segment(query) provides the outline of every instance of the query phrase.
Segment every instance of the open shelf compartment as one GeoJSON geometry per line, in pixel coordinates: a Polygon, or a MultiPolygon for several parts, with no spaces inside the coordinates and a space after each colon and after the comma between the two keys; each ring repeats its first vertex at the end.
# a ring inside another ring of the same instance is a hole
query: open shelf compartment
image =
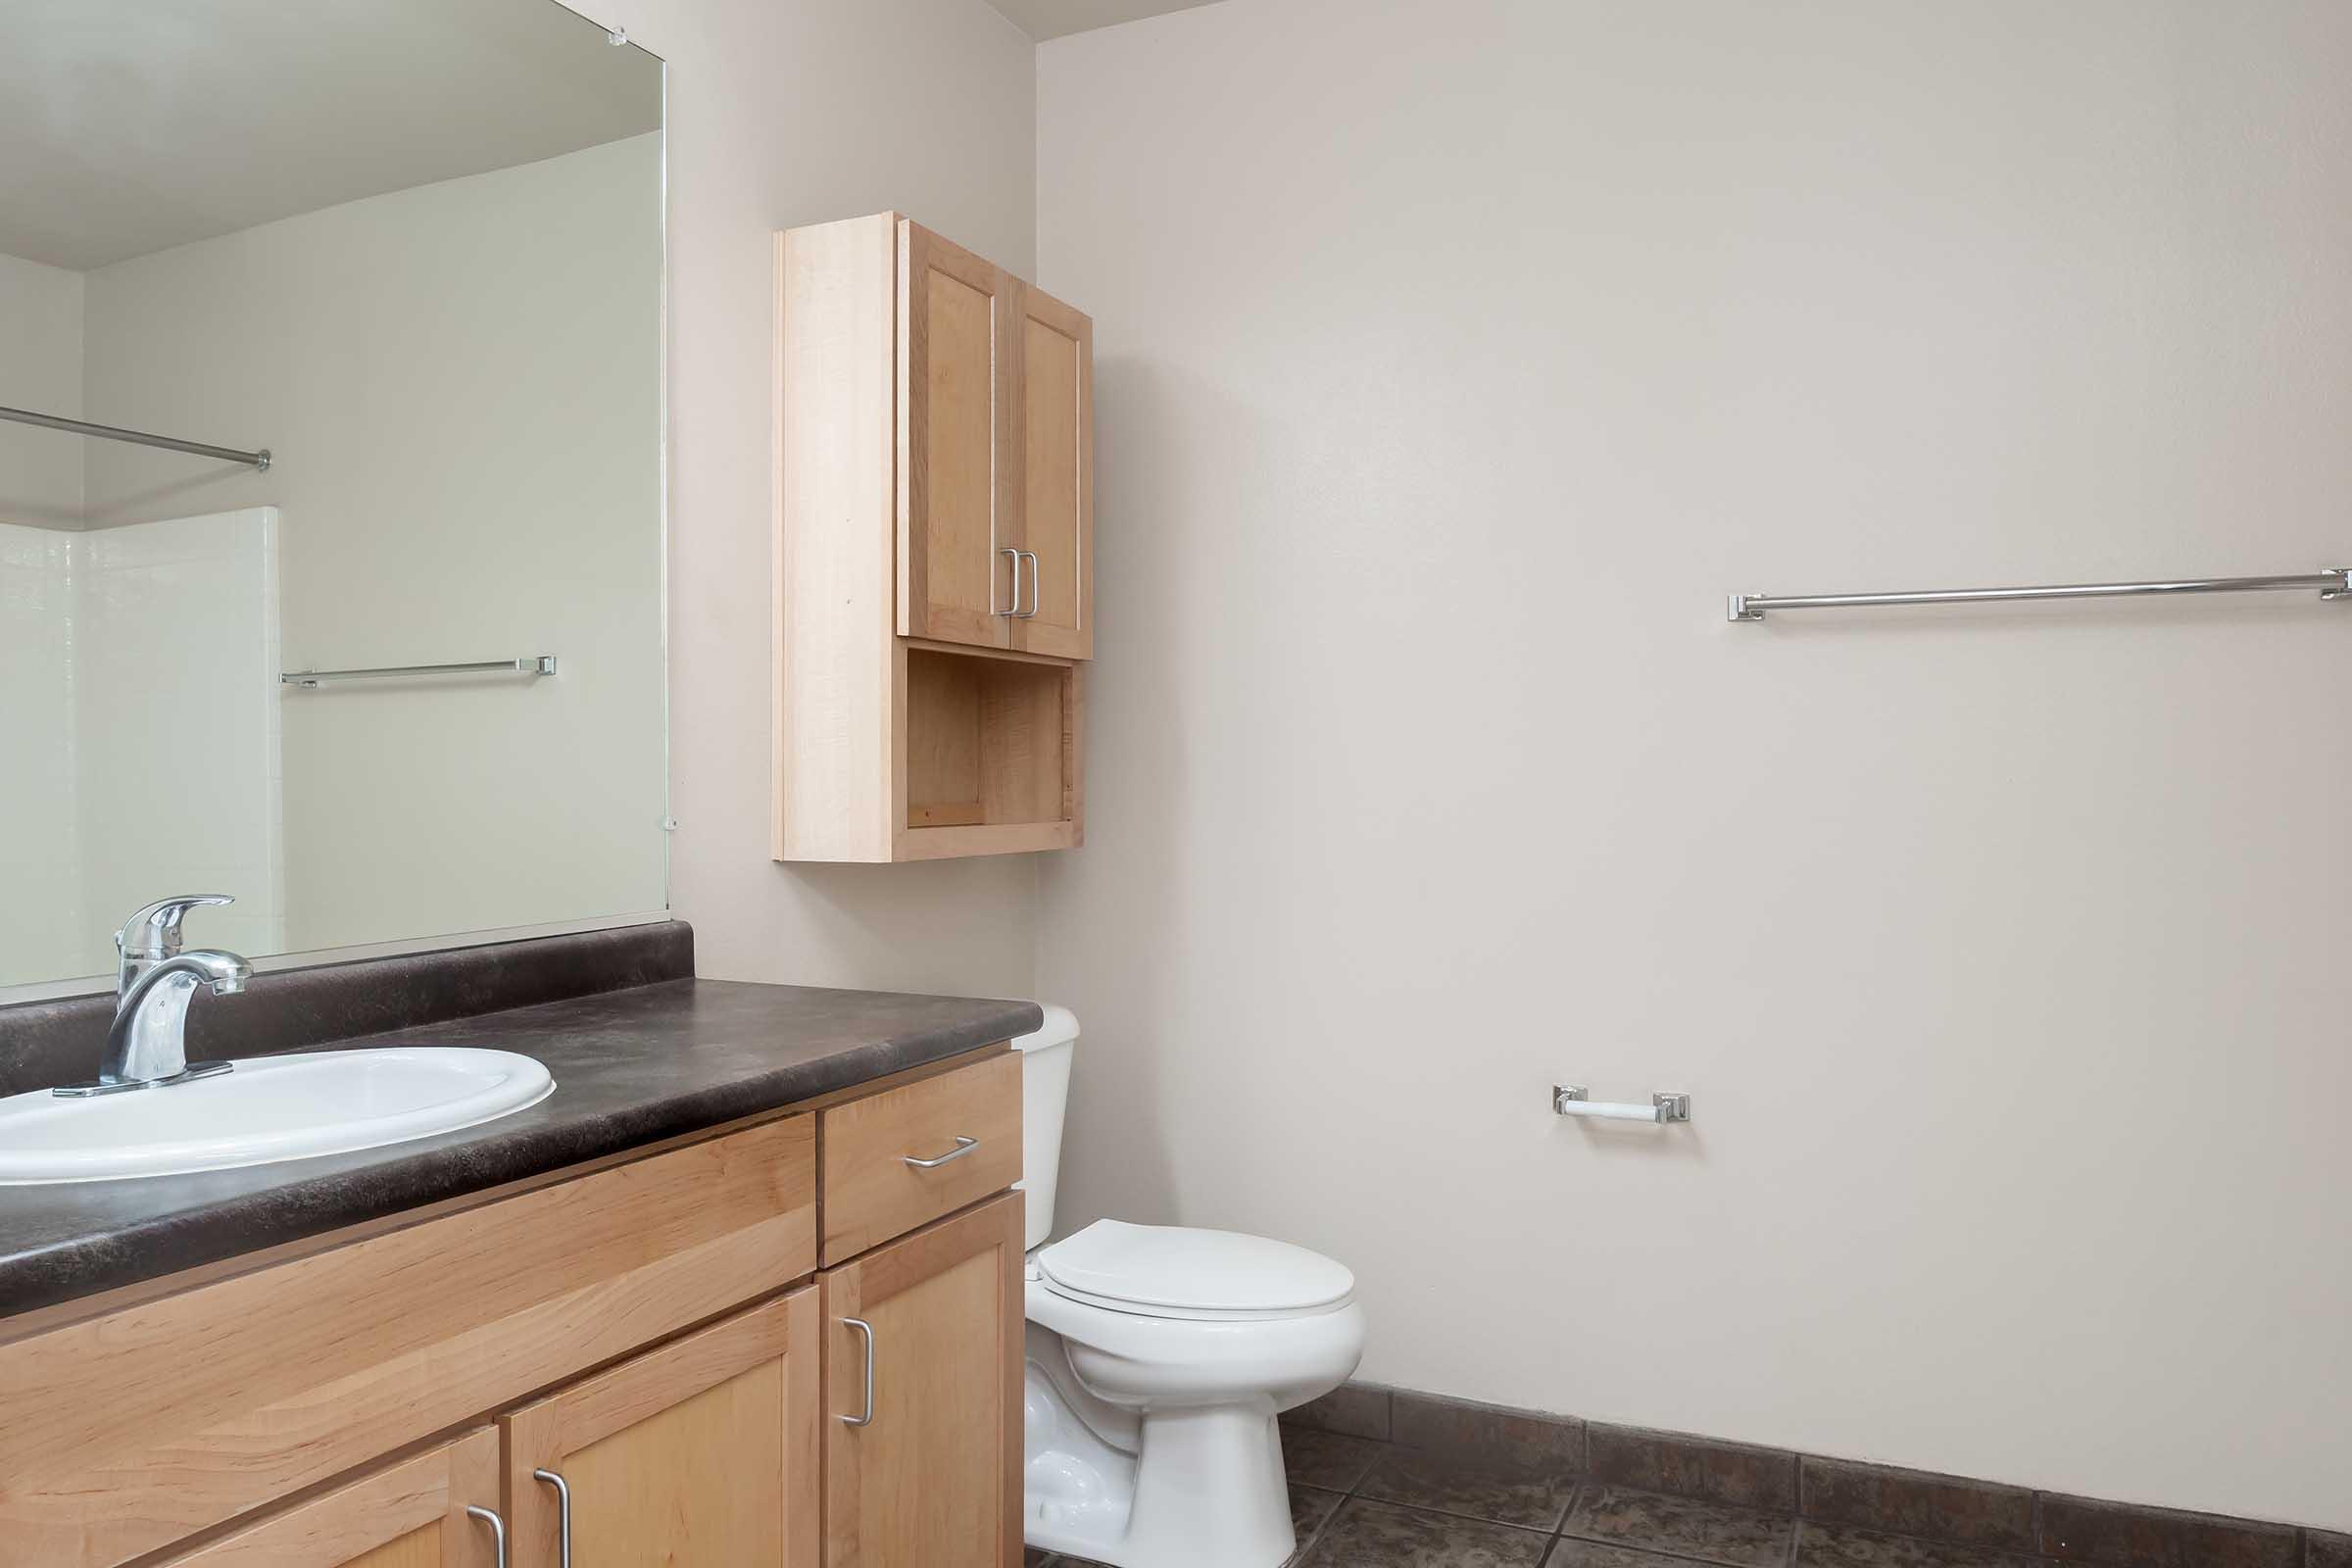
{"type": "Polygon", "coordinates": [[[900,848],[902,858],[974,853],[984,846],[1016,849],[1072,848],[1078,841],[1082,806],[1077,767],[1080,717],[1079,669],[1070,662],[909,645],[906,652],[906,790],[900,848]]]}

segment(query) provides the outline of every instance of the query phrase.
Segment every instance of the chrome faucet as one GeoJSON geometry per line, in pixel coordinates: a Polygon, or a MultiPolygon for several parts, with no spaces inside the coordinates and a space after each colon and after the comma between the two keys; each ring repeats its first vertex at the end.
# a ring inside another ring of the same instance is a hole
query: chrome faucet
{"type": "Polygon", "coordinates": [[[83,1097],[158,1087],[231,1071],[230,1061],[186,1062],[184,1034],[187,1009],[198,985],[207,985],[215,996],[240,993],[253,972],[246,958],[220,950],[181,951],[180,919],[194,906],[229,905],[234,900],[225,895],[192,895],[159,901],[135,913],[116,936],[119,961],[117,1009],[108,1036],[97,1080],[55,1089],[57,1096],[83,1097]]]}

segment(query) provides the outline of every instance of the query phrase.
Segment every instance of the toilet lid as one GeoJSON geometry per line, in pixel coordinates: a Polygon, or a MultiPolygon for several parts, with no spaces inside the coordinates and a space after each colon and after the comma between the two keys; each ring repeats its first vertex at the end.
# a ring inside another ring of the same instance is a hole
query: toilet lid
{"type": "Polygon", "coordinates": [[[1300,1247],[1248,1234],[1191,1228],[1143,1226],[1102,1219],[1036,1255],[1048,1286],[1084,1298],[1145,1312],[1263,1314],[1318,1311],[1344,1302],[1353,1293],[1353,1275],[1340,1263],[1300,1247]]]}

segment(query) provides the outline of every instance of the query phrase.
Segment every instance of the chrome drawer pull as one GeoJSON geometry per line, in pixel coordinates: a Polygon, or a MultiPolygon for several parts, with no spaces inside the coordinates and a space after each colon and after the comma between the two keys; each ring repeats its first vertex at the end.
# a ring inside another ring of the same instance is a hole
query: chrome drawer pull
{"type": "Polygon", "coordinates": [[[534,1469],[533,1474],[535,1479],[556,1489],[560,1504],[560,1568],[571,1568],[572,1556],[572,1535],[571,1500],[567,1483],[561,1474],[545,1469],[534,1469]]]}
{"type": "Polygon", "coordinates": [[[496,1568],[508,1568],[509,1561],[507,1533],[502,1517],[493,1510],[475,1505],[467,1505],[465,1511],[469,1516],[487,1523],[494,1533],[496,1568]]]}
{"type": "Polygon", "coordinates": [[[871,1323],[858,1318],[842,1318],[844,1324],[859,1331],[863,1337],[865,1352],[864,1381],[864,1410],[861,1416],[841,1415],[836,1418],[853,1427],[871,1426],[874,1416],[876,1341],[871,1323]]]}
{"type": "Polygon", "coordinates": [[[979,1140],[959,1135],[954,1135],[956,1147],[950,1152],[931,1158],[920,1158],[909,1155],[902,1155],[904,1162],[910,1167],[925,1170],[937,1168],[970,1153],[979,1146],[979,1140]]]}

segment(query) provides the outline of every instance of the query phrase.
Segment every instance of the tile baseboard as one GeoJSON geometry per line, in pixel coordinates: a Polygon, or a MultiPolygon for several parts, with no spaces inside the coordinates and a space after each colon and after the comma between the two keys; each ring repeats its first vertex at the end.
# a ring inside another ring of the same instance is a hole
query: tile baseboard
{"type": "Polygon", "coordinates": [[[2100,1568],[2352,1568],[2352,1536],[2299,1526],[2104,1501],[2010,1485],[1596,1421],[1353,1382],[1282,1417],[1292,1427],[1416,1447],[1464,1451],[1585,1476],[1594,1483],[1786,1516],[1833,1535],[1900,1537],[1958,1548],[1970,1560],[2085,1564],[2100,1568]]]}

